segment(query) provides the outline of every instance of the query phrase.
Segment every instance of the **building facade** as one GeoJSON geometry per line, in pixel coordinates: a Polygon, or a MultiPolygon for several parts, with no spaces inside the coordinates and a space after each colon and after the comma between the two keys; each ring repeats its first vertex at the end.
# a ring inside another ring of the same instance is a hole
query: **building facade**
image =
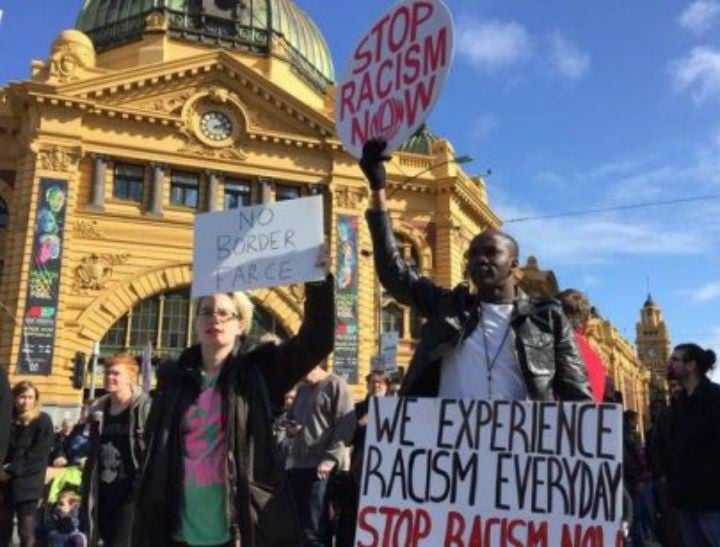
{"type": "MultiPolygon", "coordinates": [[[[45,60],[33,62],[31,79],[0,87],[0,366],[8,366],[12,382],[29,378],[39,386],[45,405],[61,408],[77,407],[82,396],[70,383],[76,353],[89,356],[95,343],[104,355],[125,348],[138,354],[150,343],[156,355],[174,356],[193,341],[191,301],[192,253],[194,214],[314,195],[323,196],[327,242],[338,281],[339,326],[333,367],[360,390],[378,346],[378,335],[383,329],[400,331],[399,363],[408,362],[418,321],[410,312],[383,294],[375,280],[369,235],[363,218],[370,194],[354,159],[344,151],[334,132],[334,72],[328,48],[312,20],[289,0],[231,2],[162,0],[157,2],[86,0],[75,29],[59,33],[45,60]]],[[[477,231],[501,223],[488,204],[483,179],[466,175],[459,166],[450,143],[422,129],[389,163],[390,209],[400,247],[419,270],[449,287],[462,278],[464,248],[477,231]]],[[[301,321],[303,287],[282,286],[251,292],[257,311],[256,332],[273,331],[284,337],[296,331],[301,321]]]]}

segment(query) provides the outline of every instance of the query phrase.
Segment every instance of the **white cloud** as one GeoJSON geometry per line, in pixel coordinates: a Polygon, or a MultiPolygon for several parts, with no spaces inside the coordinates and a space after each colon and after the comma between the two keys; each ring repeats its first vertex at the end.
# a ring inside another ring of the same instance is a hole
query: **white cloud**
{"type": "Polygon", "coordinates": [[[590,55],[565,38],[559,33],[554,33],[550,39],[550,48],[549,57],[554,70],[562,77],[572,80],[579,80],[586,74],[590,66],[590,55]]]}
{"type": "Polygon", "coordinates": [[[710,29],[717,20],[720,13],[720,4],[712,0],[696,0],[685,9],[678,19],[680,26],[698,35],[703,33],[710,29]]]}
{"type": "Polygon", "coordinates": [[[699,288],[700,289],[682,291],[683,294],[689,295],[692,300],[696,302],[706,302],[720,298],[720,281],[714,281],[716,282],[711,282],[699,288]]]}
{"type": "Polygon", "coordinates": [[[676,88],[681,91],[689,91],[696,102],[700,103],[708,99],[720,99],[720,51],[704,46],[699,46],[692,49],[687,56],[671,63],[670,68],[676,88]]]}
{"type": "Polygon", "coordinates": [[[457,42],[459,54],[476,66],[490,70],[518,63],[528,58],[532,49],[532,42],[529,34],[523,26],[513,21],[486,20],[481,22],[467,21],[459,27],[457,42]]]}
{"type": "Polygon", "coordinates": [[[491,114],[486,114],[478,117],[473,125],[471,126],[470,131],[471,137],[477,140],[482,140],[495,130],[500,124],[500,123],[497,117],[491,114]]]}
{"type": "MultiPolygon", "coordinates": [[[[634,222],[621,216],[599,215],[532,220],[506,224],[503,228],[519,239],[523,256],[534,255],[553,265],[610,263],[627,257],[693,255],[707,251],[707,245],[699,233],[692,231],[669,231],[659,222],[639,220],[634,222]]],[[[518,207],[512,204],[499,204],[496,208],[502,219],[519,218],[538,215],[537,211],[518,207]]]]}

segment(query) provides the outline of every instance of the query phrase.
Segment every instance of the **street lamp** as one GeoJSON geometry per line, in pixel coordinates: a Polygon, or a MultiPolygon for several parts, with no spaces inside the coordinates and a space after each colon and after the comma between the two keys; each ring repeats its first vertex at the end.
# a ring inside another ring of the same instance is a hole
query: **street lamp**
{"type": "Polygon", "coordinates": [[[412,181],[429,172],[439,167],[450,164],[455,164],[460,165],[472,162],[474,160],[471,156],[465,155],[461,155],[432,165],[405,179],[400,182],[391,190],[387,194],[387,198],[391,197],[402,185],[412,181]]]}

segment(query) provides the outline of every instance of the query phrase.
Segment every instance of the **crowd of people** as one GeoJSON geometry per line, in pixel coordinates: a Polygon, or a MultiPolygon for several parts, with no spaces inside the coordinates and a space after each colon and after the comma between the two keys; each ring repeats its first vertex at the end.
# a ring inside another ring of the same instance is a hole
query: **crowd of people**
{"type": "MultiPolygon", "coordinates": [[[[198,343],[184,351],[177,361],[158,367],[156,388],[149,395],[138,389],[138,363],[130,354],[117,354],[105,362],[105,395],[87,404],[78,423],[64,422],[56,434],[49,416],[41,411],[41,395],[31,382],[21,381],[11,389],[0,367],[0,547],[9,545],[16,524],[20,545],[95,546],[237,545],[259,547],[352,545],[359,501],[359,487],[370,398],[393,394],[392,379],[381,369],[367,375],[367,398],[355,404],[348,384],[325,367],[334,342],[334,279],[329,273],[324,281],[306,284],[303,322],[297,334],[287,340],[266,340],[252,346],[246,336],[252,325],[253,305],[244,293],[216,294],[199,299],[195,322],[198,343]],[[47,486],[48,466],[61,470],[47,486]]],[[[516,285],[514,271],[518,266],[518,243],[500,230],[487,230],[474,237],[467,250],[466,281],[451,289],[441,288],[407,264],[398,250],[386,206],[384,142],[369,141],[360,164],[373,192],[367,214],[379,280],[398,302],[415,308],[425,319],[415,353],[403,379],[400,396],[509,400],[619,401],[583,344],[585,314],[576,293],[559,295],[560,300],[528,298],[516,285]]],[[[716,355],[692,343],[676,346],[669,361],[670,404],[654,401],[651,426],[643,444],[634,413],[626,411],[623,448],[629,544],[638,547],[654,541],[670,547],[720,547],[720,387],[707,379],[716,355]]],[[[328,265],[323,254],[318,265],[328,265]]]]}

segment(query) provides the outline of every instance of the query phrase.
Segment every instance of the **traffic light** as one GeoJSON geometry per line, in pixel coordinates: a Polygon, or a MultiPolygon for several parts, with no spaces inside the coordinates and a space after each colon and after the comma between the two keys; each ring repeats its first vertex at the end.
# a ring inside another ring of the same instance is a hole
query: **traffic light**
{"type": "Polygon", "coordinates": [[[75,355],[73,359],[73,369],[71,378],[72,382],[73,389],[84,389],[84,380],[86,364],[86,357],[85,353],[78,351],[75,355]]]}

